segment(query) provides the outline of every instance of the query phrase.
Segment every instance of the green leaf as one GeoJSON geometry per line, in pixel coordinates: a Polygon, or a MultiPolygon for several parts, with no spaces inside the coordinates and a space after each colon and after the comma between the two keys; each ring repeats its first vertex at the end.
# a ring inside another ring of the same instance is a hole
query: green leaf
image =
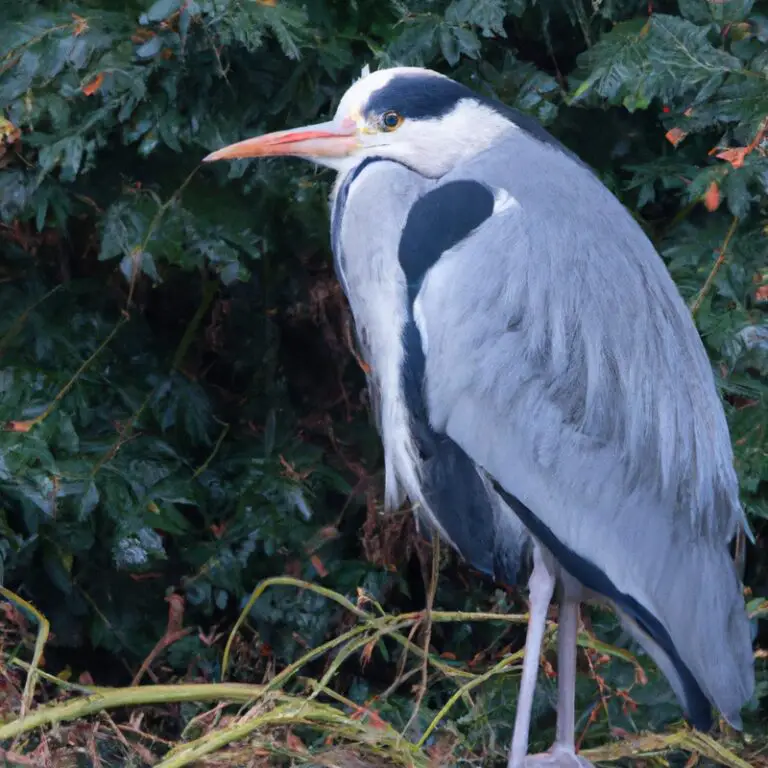
{"type": "Polygon", "coordinates": [[[469,24],[479,27],[484,37],[492,37],[496,36],[505,37],[504,22],[507,13],[506,0],[453,0],[446,10],[445,15],[446,20],[455,24],[469,24]]]}
{"type": "Polygon", "coordinates": [[[136,55],[142,58],[151,58],[157,55],[163,47],[163,42],[160,36],[154,36],[139,46],[136,50],[136,55]]]}
{"type": "Polygon", "coordinates": [[[453,33],[458,43],[459,49],[462,53],[470,58],[475,59],[479,57],[481,45],[480,41],[475,34],[471,30],[460,27],[454,27],[453,33]]]}
{"type": "Polygon", "coordinates": [[[711,4],[706,0],[678,0],[681,13],[686,19],[696,24],[706,24],[712,22],[711,4]]]}
{"type": "Polygon", "coordinates": [[[83,521],[87,520],[100,501],[100,493],[92,477],[87,483],[84,491],[79,501],[77,509],[77,514],[78,520],[83,521]]]}
{"type": "Polygon", "coordinates": [[[445,26],[441,26],[439,32],[439,41],[442,54],[449,65],[453,66],[460,60],[460,54],[458,40],[454,35],[452,28],[445,26]]]}
{"type": "Polygon", "coordinates": [[[743,219],[748,213],[753,199],[747,184],[748,174],[747,169],[733,169],[725,178],[722,187],[729,209],[733,215],[743,219]]]}
{"type": "Polygon", "coordinates": [[[146,12],[147,19],[151,22],[158,22],[165,19],[178,10],[181,4],[181,0],[157,0],[146,12]]]}

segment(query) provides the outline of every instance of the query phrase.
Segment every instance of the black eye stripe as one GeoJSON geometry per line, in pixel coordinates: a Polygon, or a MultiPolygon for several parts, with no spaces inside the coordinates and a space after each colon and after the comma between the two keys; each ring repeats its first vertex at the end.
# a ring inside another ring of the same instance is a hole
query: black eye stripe
{"type": "Polygon", "coordinates": [[[476,96],[470,89],[452,80],[433,76],[401,75],[393,78],[384,86],[372,94],[367,105],[368,109],[375,114],[383,115],[389,111],[395,111],[407,119],[425,119],[441,117],[453,109],[461,98],[470,98],[476,96]]]}
{"type": "Polygon", "coordinates": [[[534,138],[557,149],[583,165],[581,161],[566,148],[533,118],[472,90],[453,80],[432,75],[398,75],[370,95],[364,109],[365,115],[378,116],[380,126],[385,130],[396,130],[383,122],[383,115],[393,110],[401,116],[401,121],[426,120],[439,120],[454,110],[461,101],[465,100],[485,106],[521,129],[534,138]]]}

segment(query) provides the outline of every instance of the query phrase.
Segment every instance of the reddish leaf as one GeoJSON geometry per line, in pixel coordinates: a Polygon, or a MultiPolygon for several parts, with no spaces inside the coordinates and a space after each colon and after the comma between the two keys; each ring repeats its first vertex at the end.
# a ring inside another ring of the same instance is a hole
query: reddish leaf
{"type": "Polygon", "coordinates": [[[666,139],[674,146],[677,146],[686,136],[688,133],[679,128],[671,128],[665,135],[666,139]]]}
{"type": "Polygon", "coordinates": [[[708,211],[713,212],[720,206],[720,193],[718,183],[713,181],[707,190],[704,197],[704,204],[708,211]]]}
{"type": "Polygon", "coordinates": [[[749,147],[740,147],[736,148],[728,149],[716,154],[717,158],[722,159],[730,163],[735,168],[740,168],[743,166],[746,156],[750,151],[749,147]]]}
{"type": "Polygon", "coordinates": [[[297,752],[306,752],[306,747],[300,738],[290,731],[289,730],[286,736],[286,741],[288,746],[292,751],[297,752]]]}
{"type": "Polygon", "coordinates": [[[6,431],[19,432],[25,433],[30,431],[35,424],[35,420],[12,421],[7,422],[5,426],[6,431]]]}
{"type": "Polygon", "coordinates": [[[179,594],[174,593],[165,598],[169,605],[169,609],[167,629],[167,634],[180,631],[183,626],[183,621],[185,605],[185,599],[179,594]]]}
{"type": "Polygon", "coordinates": [[[97,92],[101,87],[103,83],[104,79],[104,73],[98,73],[88,84],[84,85],[81,89],[86,96],[90,96],[97,92]]]}
{"type": "Polygon", "coordinates": [[[88,21],[85,18],[74,13],[71,14],[74,24],[74,29],[73,34],[76,38],[81,35],[89,29],[88,21]]]}
{"type": "Polygon", "coordinates": [[[313,566],[317,572],[321,577],[326,577],[328,574],[328,572],[320,558],[316,555],[313,555],[310,559],[313,566]]]}

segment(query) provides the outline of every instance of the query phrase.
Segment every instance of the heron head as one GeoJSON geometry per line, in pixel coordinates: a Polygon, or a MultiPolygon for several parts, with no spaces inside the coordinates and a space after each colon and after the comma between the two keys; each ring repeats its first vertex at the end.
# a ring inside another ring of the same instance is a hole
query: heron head
{"type": "Polygon", "coordinates": [[[344,95],[332,120],[326,122],[259,136],[227,146],[208,155],[204,161],[269,156],[298,156],[343,172],[354,166],[366,157],[375,156],[397,161],[428,177],[438,177],[446,173],[460,161],[485,149],[502,133],[513,126],[510,120],[467,87],[431,70],[412,67],[398,67],[369,73],[353,84],[344,95]]]}

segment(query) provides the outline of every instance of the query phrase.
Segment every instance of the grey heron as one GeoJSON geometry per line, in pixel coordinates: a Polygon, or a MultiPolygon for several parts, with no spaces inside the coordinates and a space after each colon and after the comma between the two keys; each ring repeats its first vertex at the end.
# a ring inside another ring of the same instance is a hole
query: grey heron
{"type": "Polygon", "coordinates": [[[514,584],[521,558],[531,552],[529,627],[509,759],[510,768],[532,765],[589,765],[576,754],[574,735],[576,648],[579,603],[589,598],[605,601],[664,673],[693,727],[710,729],[713,705],[734,728],[754,688],[753,653],[741,586],[728,545],[747,524],[740,502],[728,427],[706,352],[685,304],[655,248],[625,208],[588,167],[533,120],[438,73],[420,68],[397,67],[366,74],[347,90],[330,122],[253,137],[213,152],[205,160],[276,156],[302,157],[338,172],[331,200],[331,238],[336,271],[349,302],[377,404],[377,421],[385,452],[385,496],[390,507],[410,497],[424,521],[479,570],[514,584]],[[549,753],[527,756],[532,705],[547,611],[557,584],[559,588],[557,739],[549,753]]]}

